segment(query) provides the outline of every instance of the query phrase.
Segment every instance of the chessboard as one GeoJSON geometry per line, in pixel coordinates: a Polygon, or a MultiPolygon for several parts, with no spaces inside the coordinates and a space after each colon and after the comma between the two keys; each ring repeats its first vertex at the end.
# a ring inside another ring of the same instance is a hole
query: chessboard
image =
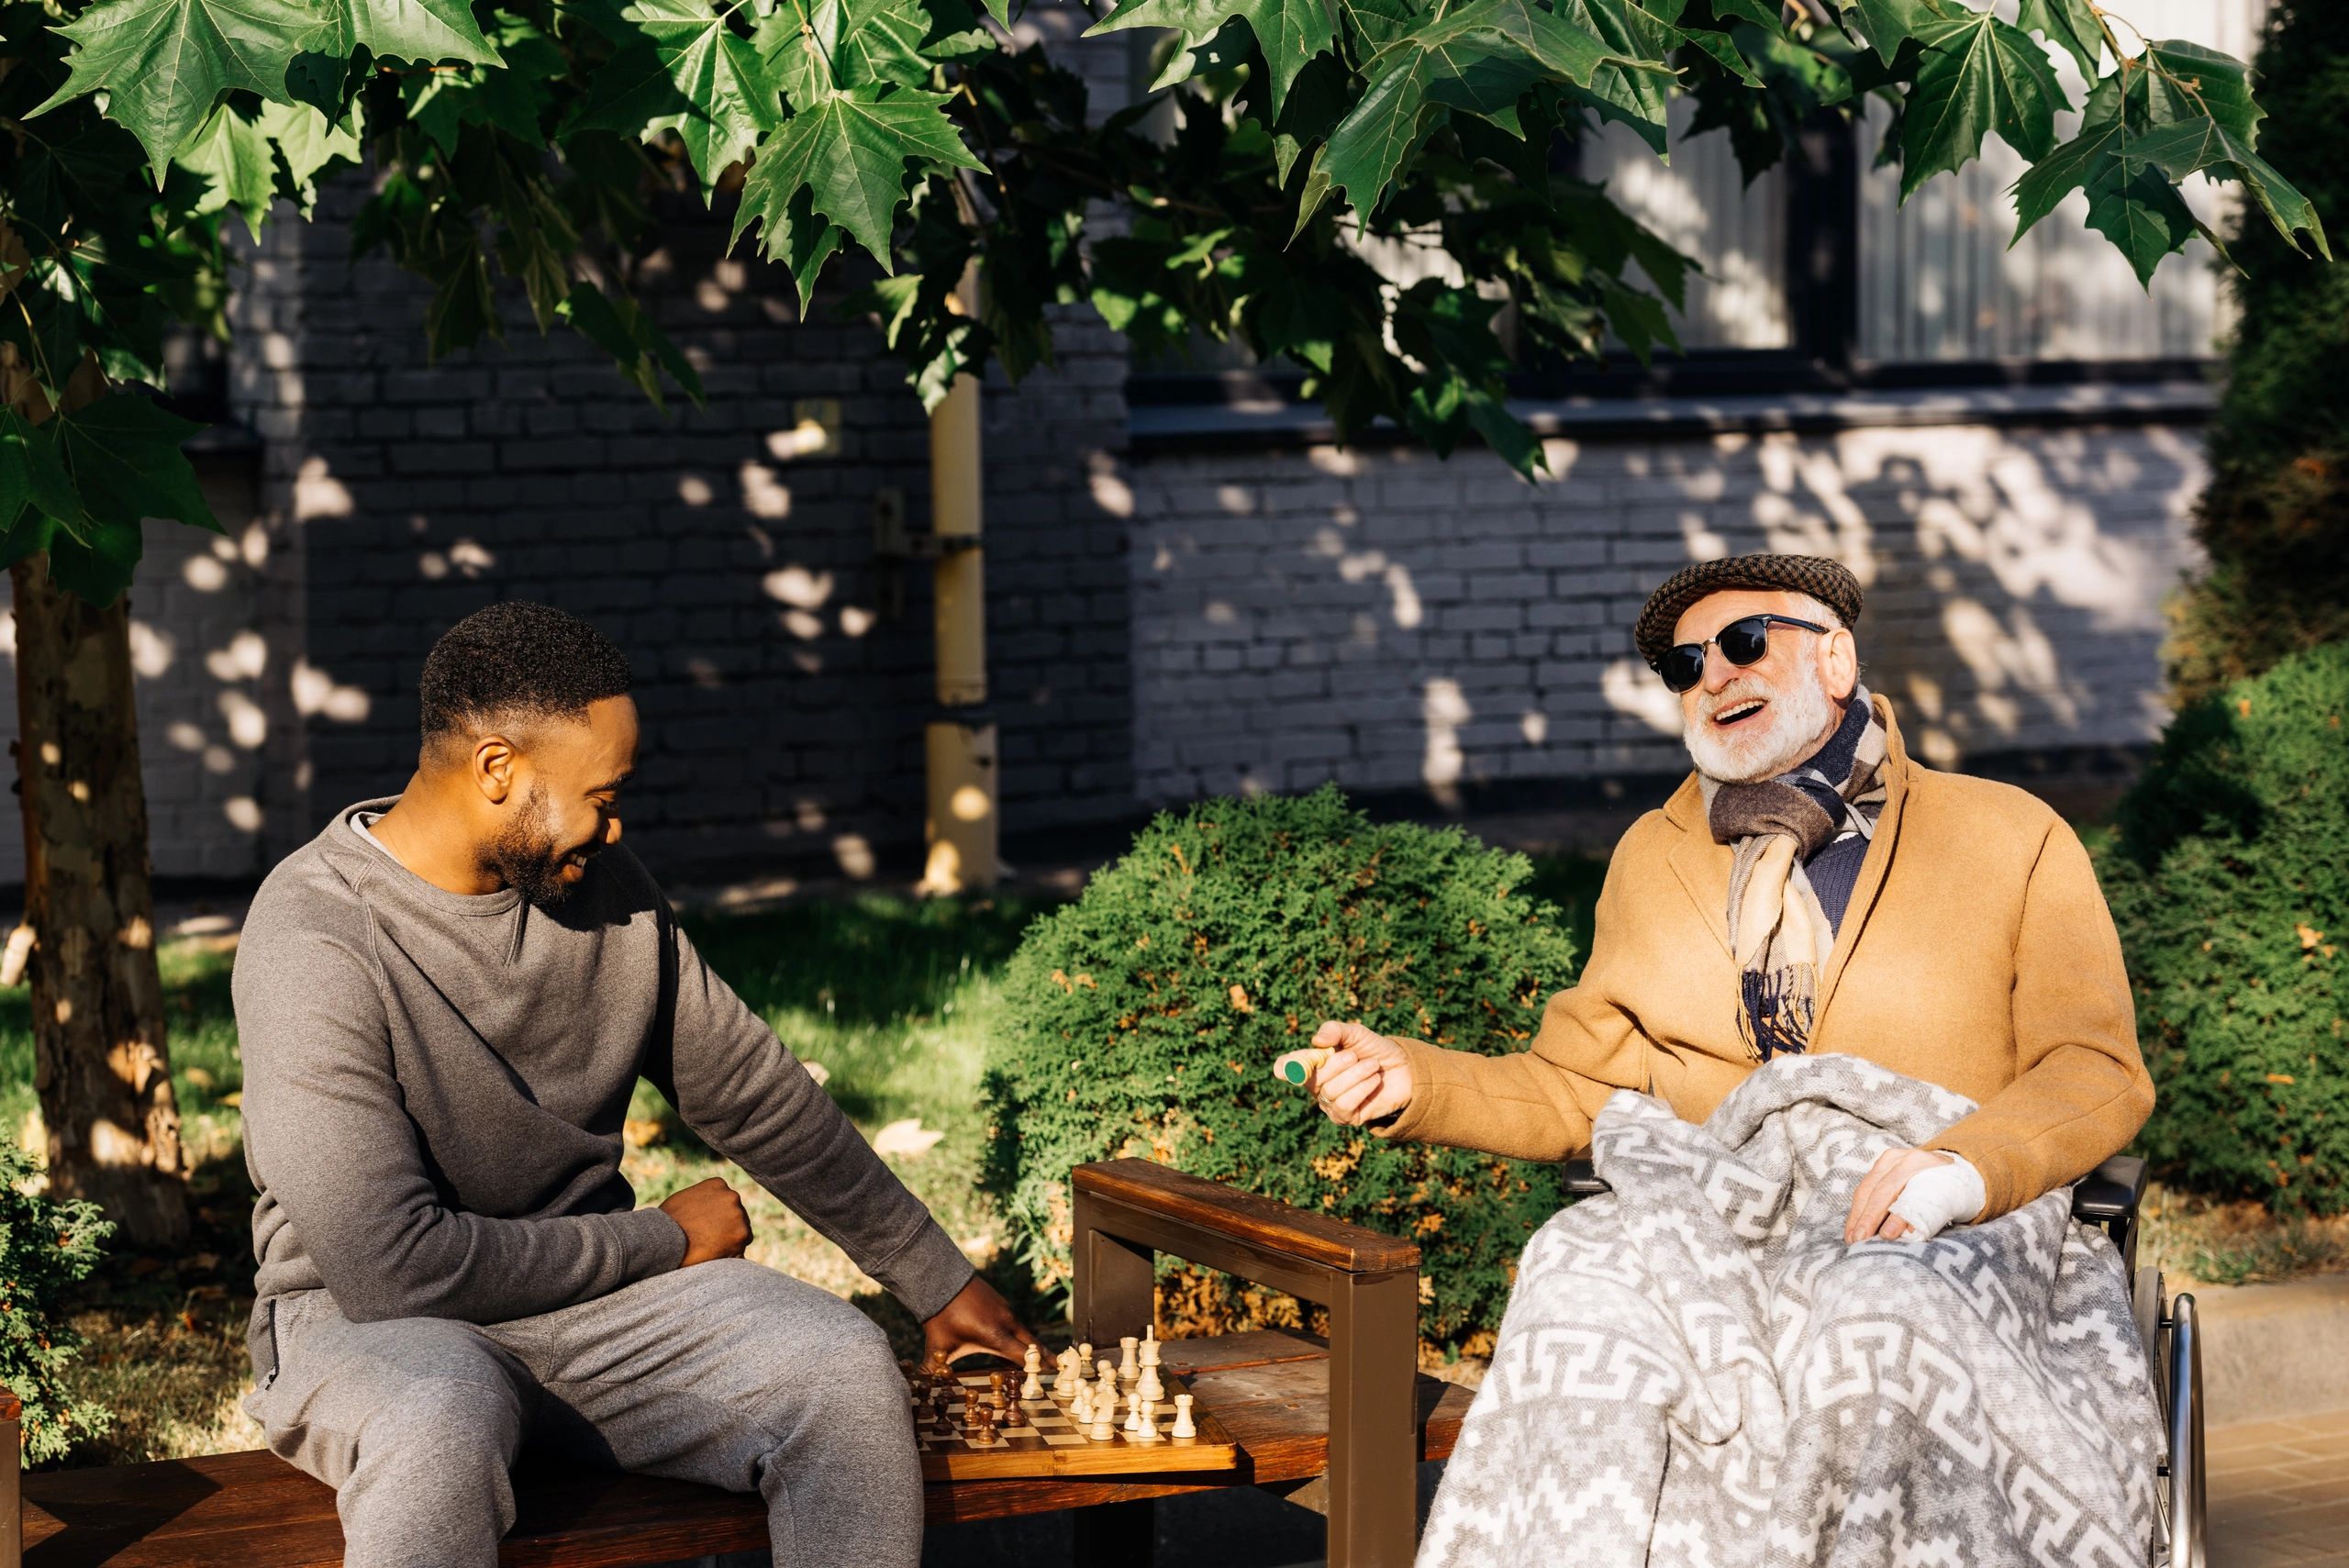
{"type": "Polygon", "coordinates": [[[1194,1437],[1178,1439],[1164,1435],[1174,1396],[1193,1393],[1186,1379],[1161,1370],[1166,1397],[1156,1420],[1162,1434],[1154,1443],[1133,1442],[1122,1431],[1104,1441],[1089,1438],[1071,1421],[1068,1400],[1016,1398],[1022,1374],[954,1372],[944,1403],[927,1396],[932,1380],[912,1376],[908,1388],[925,1481],[1230,1470],[1239,1462],[1236,1444],[1210,1412],[1193,1403],[1194,1437]],[[975,1404],[989,1404],[996,1376],[1003,1377],[1020,1418],[1018,1427],[998,1423],[985,1439],[964,1422],[964,1398],[952,1391],[957,1387],[975,1404]]]}

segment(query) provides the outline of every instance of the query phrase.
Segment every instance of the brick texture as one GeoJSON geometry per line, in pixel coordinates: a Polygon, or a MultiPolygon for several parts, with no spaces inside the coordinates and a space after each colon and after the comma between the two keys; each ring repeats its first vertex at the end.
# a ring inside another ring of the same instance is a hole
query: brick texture
{"type": "Polygon", "coordinates": [[[1550,476],[1527,485],[1487,453],[1464,453],[1445,463],[1413,450],[1162,457],[1133,466],[1135,790],[1152,803],[1235,790],[1299,790],[1332,778],[1353,789],[1455,795],[1465,785],[1684,769],[1675,703],[1634,655],[1629,629],[1648,590],[1687,560],[1768,548],[1837,556],[1869,587],[1857,634],[1867,681],[1898,703],[1912,748],[1942,765],[1986,753],[2135,746],[2156,735],[2165,713],[2159,676],[2160,603],[2186,563],[2185,514],[2204,476],[2198,438],[2180,428],[2022,430],[1954,427],[1861,429],[1842,434],[1549,444],[1550,476]]]}

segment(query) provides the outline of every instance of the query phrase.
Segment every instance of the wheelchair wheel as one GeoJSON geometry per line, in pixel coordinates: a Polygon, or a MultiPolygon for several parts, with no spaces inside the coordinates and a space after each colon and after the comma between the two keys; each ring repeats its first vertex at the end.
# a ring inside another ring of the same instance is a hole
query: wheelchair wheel
{"type": "Polygon", "coordinates": [[[2169,1299],[2157,1269],[2139,1269],[2132,1290],[2135,1322],[2145,1347],[2164,1418],[2166,1451],[2161,1469],[2154,1568],[2207,1568],[2207,1466],[2204,1441],[2203,1383],[2198,1312],[2191,1294],[2169,1299]]]}

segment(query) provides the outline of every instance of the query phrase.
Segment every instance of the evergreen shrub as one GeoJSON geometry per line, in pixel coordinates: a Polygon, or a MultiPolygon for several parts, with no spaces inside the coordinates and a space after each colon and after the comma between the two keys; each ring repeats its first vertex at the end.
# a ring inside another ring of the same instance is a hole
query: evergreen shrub
{"type": "Polygon", "coordinates": [[[2117,840],[2106,855],[2105,882],[2137,992],[2139,1029],[2159,1097],[2143,1145],[2160,1165],[2196,1187],[2259,1198],[2284,1211],[2328,1214],[2349,1210],[2349,644],[2304,652],[2188,708],[2175,719],[2120,811],[2117,840]]]}
{"type": "MultiPolygon", "coordinates": [[[[2220,408],[2209,439],[2211,477],[2194,529],[2207,562],[2200,576],[2176,602],[2167,661],[2180,706],[2306,648],[2349,638],[2349,268],[2309,261],[2283,244],[2255,204],[2242,203],[2226,225],[2228,251],[2240,265],[2227,274],[2238,307],[2220,408]]],[[[2256,66],[2259,97],[2268,112],[2260,127],[2259,155],[2292,173],[2296,185],[2326,215],[2349,213],[2349,5],[2339,0],[2277,0],[2270,8],[2256,66]]]]}
{"type": "MultiPolygon", "coordinates": [[[[1577,955],[1555,907],[1526,895],[1533,866],[1453,829],[1373,824],[1330,786],[1304,798],[1220,799],[1153,820],[1122,860],[1096,874],[1081,898],[1033,925],[1005,975],[1007,1025],[992,1044],[983,1086],[990,1126],[985,1182],[1004,1204],[1014,1238],[1048,1295],[1066,1290],[1073,1230],[1067,1175],[1081,1162],[1136,1155],[1420,1242],[1423,1251],[1420,1330],[1430,1345],[1475,1352],[1490,1345],[1524,1240],[1564,1202],[1558,1171],[1482,1154],[1387,1141],[1328,1120],[1303,1090],[1275,1079],[1276,1055],[1306,1044],[1324,1018],[1358,1019],[1376,1030],[1494,1054],[1525,1049],[1551,993],[1572,981],[1577,955]]],[[[1300,1320],[1295,1304],[1162,1259],[1161,1313],[1181,1332],[1300,1320]]]]}
{"type": "Polygon", "coordinates": [[[39,1170],[38,1162],[12,1140],[0,1136],[0,1384],[23,1402],[22,1458],[29,1463],[61,1457],[80,1440],[104,1432],[111,1424],[111,1414],[95,1403],[72,1396],[63,1374],[81,1349],[81,1340],[63,1316],[62,1298],[69,1288],[88,1276],[102,1257],[101,1244],[116,1229],[94,1204],[80,1200],[59,1202],[25,1190],[39,1170]]]}

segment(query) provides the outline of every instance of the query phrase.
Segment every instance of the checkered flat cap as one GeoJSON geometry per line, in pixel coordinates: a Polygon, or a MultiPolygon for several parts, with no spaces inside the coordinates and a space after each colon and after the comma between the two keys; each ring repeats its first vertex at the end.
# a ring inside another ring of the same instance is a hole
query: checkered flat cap
{"type": "Polygon", "coordinates": [[[1833,609],[1847,628],[1856,621],[1862,608],[1863,592],[1854,575],[1840,562],[1825,558],[1790,554],[1761,553],[1693,563],[1677,572],[1652,593],[1634,625],[1634,641],[1642,659],[1653,667],[1670,648],[1678,618],[1692,604],[1715,592],[1736,589],[1774,590],[1806,593],[1833,609]]]}

